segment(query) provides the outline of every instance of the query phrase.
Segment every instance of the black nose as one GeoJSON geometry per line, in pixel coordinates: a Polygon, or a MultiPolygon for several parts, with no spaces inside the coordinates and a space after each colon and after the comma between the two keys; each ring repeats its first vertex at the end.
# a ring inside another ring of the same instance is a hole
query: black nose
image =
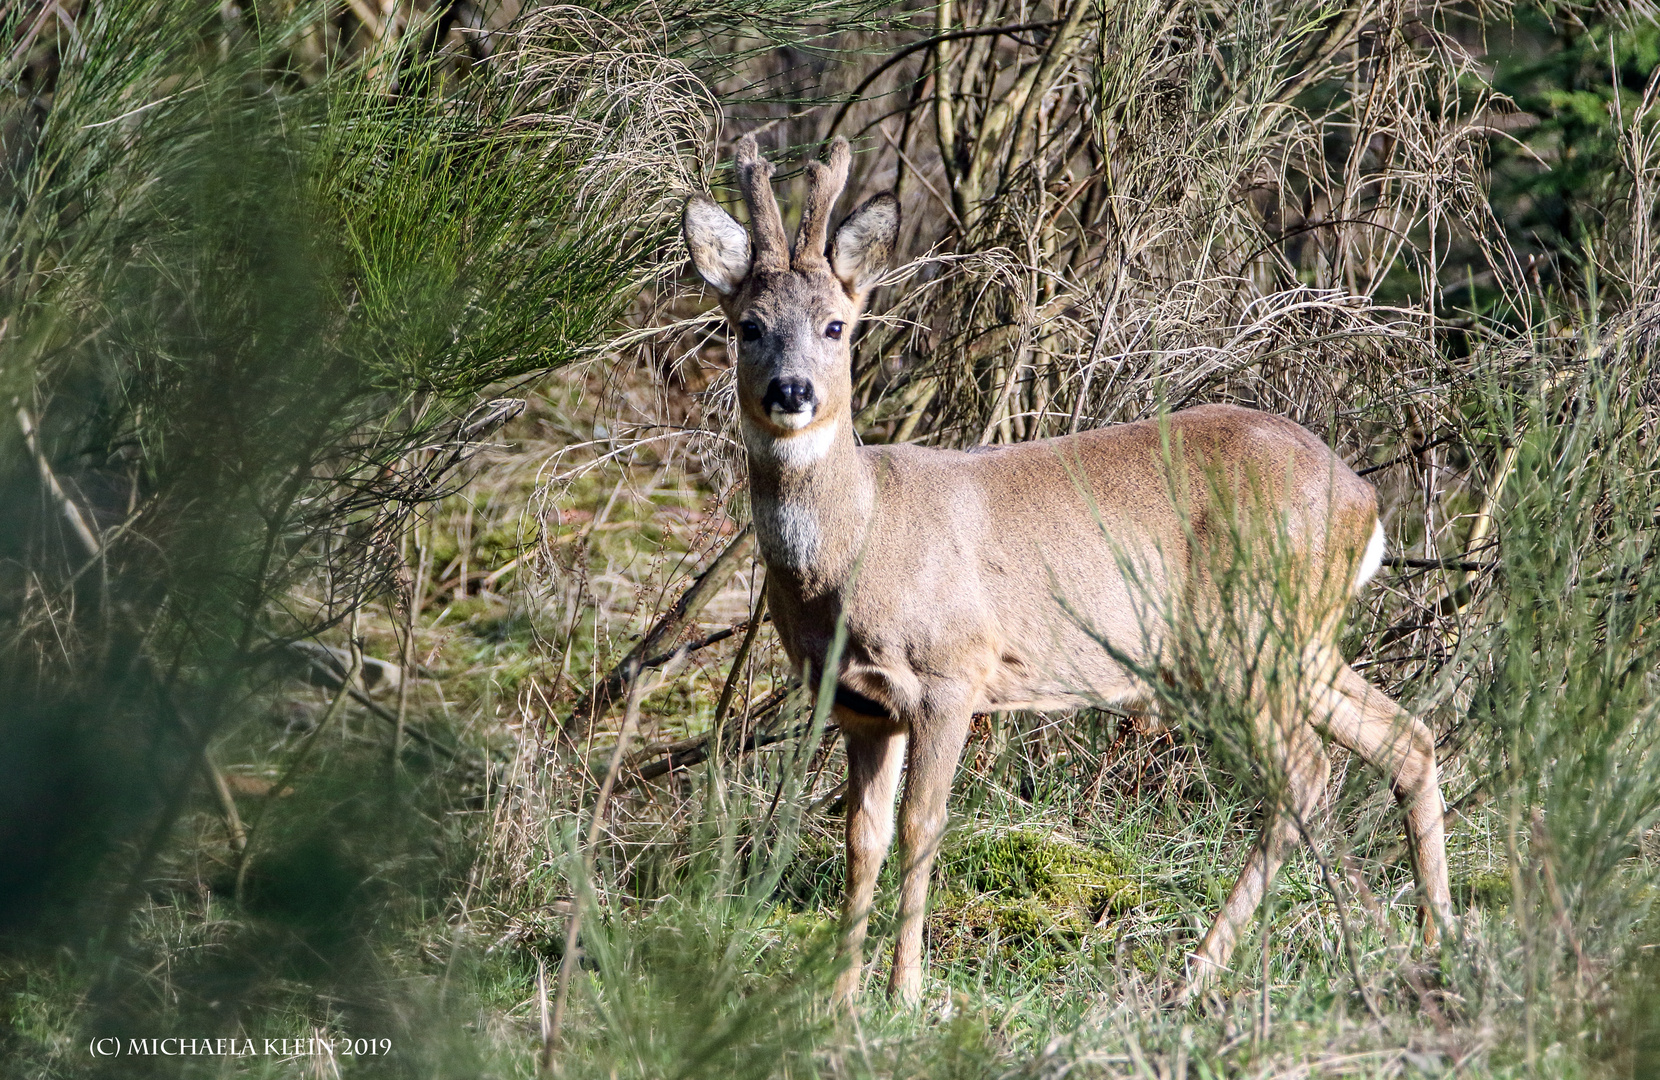
{"type": "Polygon", "coordinates": [[[783,377],[772,380],[762,400],[763,407],[770,411],[775,408],[790,414],[800,413],[809,408],[814,402],[813,386],[808,379],[783,377]]]}

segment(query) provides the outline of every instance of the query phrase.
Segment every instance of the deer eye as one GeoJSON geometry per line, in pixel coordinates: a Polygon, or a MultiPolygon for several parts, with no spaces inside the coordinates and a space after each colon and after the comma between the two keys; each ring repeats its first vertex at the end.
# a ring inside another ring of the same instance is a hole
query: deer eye
{"type": "Polygon", "coordinates": [[[838,340],[842,337],[844,329],[844,323],[840,321],[833,321],[828,324],[824,335],[829,338],[838,340]]]}
{"type": "Polygon", "coordinates": [[[750,321],[745,321],[740,324],[739,328],[744,341],[755,341],[759,339],[761,335],[761,330],[757,323],[750,321]]]}

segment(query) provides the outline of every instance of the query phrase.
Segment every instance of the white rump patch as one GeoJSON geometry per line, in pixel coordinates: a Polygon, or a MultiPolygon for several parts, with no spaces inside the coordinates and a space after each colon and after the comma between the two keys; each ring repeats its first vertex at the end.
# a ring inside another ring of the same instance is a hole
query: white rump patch
{"type": "Polygon", "coordinates": [[[1356,574],[1354,590],[1357,594],[1368,583],[1381,567],[1386,548],[1384,532],[1380,522],[1375,524],[1373,535],[1365,551],[1356,574]]]}

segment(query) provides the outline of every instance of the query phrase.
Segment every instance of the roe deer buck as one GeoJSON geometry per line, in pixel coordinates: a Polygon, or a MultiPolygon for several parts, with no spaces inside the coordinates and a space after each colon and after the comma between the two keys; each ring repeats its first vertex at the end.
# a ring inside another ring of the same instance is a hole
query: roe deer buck
{"type": "Polygon", "coordinates": [[[772,168],[747,136],[737,144],[737,175],[754,237],[707,196],[695,195],[684,206],[683,233],[696,269],[714,290],[739,341],[735,374],[753,509],[775,627],[792,662],[821,671],[841,620],[847,633],[834,707],[848,757],[846,887],[838,1002],[849,1002],[860,988],[862,948],[879,869],[893,835],[895,793],[906,764],[899,825],[904,865],[890,991],[905,1003],[920,997],[923,919],[929,875],[944,828],[949,790],[974,712],[1149,701],[1159,680],[1181,678],[1184,624],[1229,613],[1263,624],[1275,616],[1250,610],[1249,589],[1225,593],[1217,579],[1239,555],[1237,503],[1248,496],[1285,545],[1297,590],[1294,641],[1268,646],[1289,654],[1294,685],[1241,677],[1255,658],[1233,656],[1222,684],[1247,696],[1259,742],[1282,783],[1267,803],[1261,835],[1221,912],[1188,963],[1183,998],[1222,968],[1294,839],[1326,793],[1328,738],[1383,771],[1404,807],[1427,938],[1451,912],[1434,744],[1427,728],[1344,664],[1335,640],[1345,605],[1381,564],[1384,543],[1374,493],[1319,438],[1287,419],[1237,407],[1207,406],[1060,438],[969,452],[858,444],[852,429],[850,347],[871,284],[889,265],[898,230],[899,204],[884,193],[855,208],[829,239],[826,227],[851,163],[846,140],[832,141],[826,163],[807,164],[808,194],[792,253],[771,187],[772,168]],[[1187,473],[1221,478],[1221,484],[1182,481],[1187,473]]]}

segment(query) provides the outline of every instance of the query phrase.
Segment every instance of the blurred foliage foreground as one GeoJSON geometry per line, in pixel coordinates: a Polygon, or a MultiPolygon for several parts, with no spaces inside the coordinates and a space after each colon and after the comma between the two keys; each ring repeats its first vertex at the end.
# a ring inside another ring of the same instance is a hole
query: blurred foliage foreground
{"type": "Polygon", "coordinates": [[[1660,599],[1660,259],[1652,249],[1660,155],[1649,11],[1260,2],[1203,10],[1149,3],[697,6],[48,2],[0,7],[0,1068],[18,1076],[1075,1076],[1657,1076],[1660,599]],[[1207,702],[1184,702],[1170,731],[1112,714],[977,719],[930,923],[929,1001],[920,1012],[827,1013],[839,873],[839,749],[765,628],[745,520],[723,332],[679,281],[679,200],[715,185],[723,112],[799,157],[836,129],[862,136],[856,183],[900,191],[912,263],[888,282],[855,363],[861,427],[869,439],[965,446],[1052,434],[1200,399],[1256,403],[1313,425],[1378,482],[1396,560],[1349,633],[1358,665],[1432,722],[1442,740],[1461,924],[1432,956],[1414,928],[1398,825],[1370,779],[1340,768],[1320,856],[1289,865],[1219,994],[1183,1013],[1159,997],[1240,860],[1261,777],[1206,765],[1207,702]]]}

